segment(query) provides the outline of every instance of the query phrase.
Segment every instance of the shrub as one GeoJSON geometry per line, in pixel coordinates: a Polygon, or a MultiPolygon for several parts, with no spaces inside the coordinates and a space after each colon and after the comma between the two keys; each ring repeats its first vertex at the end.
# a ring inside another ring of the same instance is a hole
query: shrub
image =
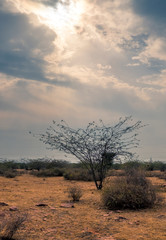
{"type": "Polygon", "coordinates": [[[12,239],[13,236],[16,232],[21,226],[26,219],[27,217],[27,215],[17,215],[6,219],[3,223],[1,227],[0,235],[0,239],[3,240],[8,240],[12,239]]]}
{"type": "Polygon", "coordinates": [[[73,201],[76,202],[74,201],[79,201],[82,196],[82,189],[81,188],[77,186],[72,186],[74,187],[70,187],[68,190],[68,195],[71,199],[72,198],[73,201]]]}
{"type": "Polygon", "coordinates": [[[15,178],[18,174],[16,170],[8,170],[6,171],[5,171],[3,175],[5,176],[3,177],[10,178],[15,178]]]}
{"type": "Polygon", "coordinates": [[[74,168],[76,169],[69,169],[65,171],[64,175],[63,175],[66,180],[70,180],[85,181],[93,181],[93,179],[92,175],[89,170],[78,168],[74,168]]]}
{"type": "Polygon", "coordinates": [[[163,173],[163,174],[158,177],[161,179],[166,180],[166,171],[164,172],[163,173]]]}
{"type": "Polygon", "coordinates": [[[122,164],[118,163],[113,163],[111,169],[118,170],[120,170],[122,168],[122,164]]]}
{"type": "Polygon", "coordinates": [[[37,171],[33,171],[32,170],[31,175],[34,175],[38,177],[52,177],[59,176],[63,176],[64,172],[64,169],[58,168],[55,168],[51,169],[45,169],[37,171]]]}
{"type": "Polygon", "coordinates": [[[145,168],[144,163],[137,160],[133,160],[131,161],[125,162],[122,167],[122,168],[126,170],[131,169],[144,169],[145,168]]]}
{"type": "Polygon", "coordinates": [[[164,172],[166,169],[166,163],[165,163],[161,161],[153,161],[155,162],[149,161],[151,162],[146,163],[146,169],[147,171],[160,170],[162,172],[164,172]]]}
{"type": "Polygon", "coordinates": [[[105,206],[109,209],[138,209],[152,207],[156,200],[156,194],[154,189],[151,183],[146,179],[144,174],[142,171],[134,169],[129,169],[131,170],[127,172],[125,177],[118,177],[111,181],[112,182],[108,181],[103,189],[102,194],[102,201],[104,205],[105,206]]]}
{"type": "Polygon", "coordinates": [[[125,176],[125,174],[124,170],[118,170],[112,169],[108,171],[107,175],[108,177],[111,176],[125,176]]]}
{"type": "Polygon", "coordinates": [[[57,160],[53,159],[55,160],[40,158],[38,159],[32,159],[28,161],[25,165],[26,169],[33,170],[37,170],[50,169],[60,168],[64,168],[69,167],[67,166],[71,164],[70,163],[66,161],[61,160],[57,160]]]}

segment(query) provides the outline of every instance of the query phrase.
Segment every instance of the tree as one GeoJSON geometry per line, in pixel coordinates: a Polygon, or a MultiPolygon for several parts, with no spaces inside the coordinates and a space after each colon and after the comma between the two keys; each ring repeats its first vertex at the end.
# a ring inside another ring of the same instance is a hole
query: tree
{"type": "Polygon", "coordinates": [[[105,125],[101,119],[97,125],[94,121],[89,123],[85,129],[80,128],[76,130],[68,126],[66,122],[62,120],[60,123],[53,121],[53,126],[51,126],[47,129],[46,133],[37,135],[40,141],[50,146],[50,149],[54,150],[55,149],[62,151],[68,154],[71,154],[81,161],[92,174],[96,187],[98,190],[102,188],[103,182],[107,172],[114,160],[120,157],[125,159],[133,157],[134,153],[129,150],[136,147],[139,145],[139,141],[137,138],[138,133],[136,132],[143,126],[141,121],[133,122],[131,115],[130,117],[120,118],[117,124],[113,126],[105,125]]]}

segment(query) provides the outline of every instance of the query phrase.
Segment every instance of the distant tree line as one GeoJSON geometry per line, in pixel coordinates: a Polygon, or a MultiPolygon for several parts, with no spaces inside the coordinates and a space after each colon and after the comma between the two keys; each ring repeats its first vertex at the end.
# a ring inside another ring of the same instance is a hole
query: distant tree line
{"type": "MultiPolygon", "coordinates": [[[[68,161],[62,160],[50,159],[40,158],[36,158],[36,159],[16,160],[0,160],[0,176],[3,171],[8,170],[15,170],[19,169],[28,170],[35,170],[39,171],[45,169],[61,168],[72,169],[86,169],[84,165],[80,162],[76,163],[72,163],[68,161]]],[[[127,161],[129,162],[121,163],[116,163],[116,162],[111,165],[109,169],[120,170],[122,170],[126,168],[132,168],[130,167],[136,168],[138,167],[143,169],[147,171],[152,171],[157,170],[162,171],[166,171],[166,162],[160,161],[141,161],[127,161]]]]}

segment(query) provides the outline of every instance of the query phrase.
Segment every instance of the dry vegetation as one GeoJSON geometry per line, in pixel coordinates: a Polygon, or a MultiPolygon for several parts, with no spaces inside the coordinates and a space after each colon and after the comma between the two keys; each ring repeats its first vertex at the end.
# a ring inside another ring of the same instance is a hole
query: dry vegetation
{"type": "Polygon", "coordinates": [[[150,209],[136,211],[132,210],[114,211],[108,211],[101,206],[100,199],[100,191],[97,191],[93,182],[84,182],[68,181],[61,177],[40,178],[27,174],[13,178],[0,177],[0,202],[7,203],[9,206],[0,206],[0,219],[1,223],[4,222],[4,219],[10,217],[20,214],[21,215],[27,214],[28,217],[25,223],[19,228],[14,237],[19,240],[74,240],[87,239],[92,240],[103,239],[107,240],[111,239],[122,240],[162,240],[166,239],[166,189],[164,180],[153,177],[151,180],[156,185],[158,190],[163,197],[163,202],[150,209]],[[61,207],[61,204],[70,201],[68,194],[68,189],[74,186],[78,186],[83,190],[83,195],[79,202],[74,202],[74,207],[68,208],[61,207]],[[13,206],[17,208],[11,208],[13,206]],[[43,204],[44,206],[39,206],[43,204]]]}

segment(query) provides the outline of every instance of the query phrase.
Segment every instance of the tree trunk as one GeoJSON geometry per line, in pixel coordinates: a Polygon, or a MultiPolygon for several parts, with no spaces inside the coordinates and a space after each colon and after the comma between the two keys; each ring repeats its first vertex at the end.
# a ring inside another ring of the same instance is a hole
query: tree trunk
{"type": "Polygon", "coordinates": [[[98,190],[101,190],[103,186],[101,180],[100,183],[98,185],[98,190]]]}
{"type": "Polygon", "coordinates": [[[99,187],[96,177],[93,167],[92,163],[90,166],[92,173],[93,179],[96,186],[97,190],[99,190],[99,187]]]}

